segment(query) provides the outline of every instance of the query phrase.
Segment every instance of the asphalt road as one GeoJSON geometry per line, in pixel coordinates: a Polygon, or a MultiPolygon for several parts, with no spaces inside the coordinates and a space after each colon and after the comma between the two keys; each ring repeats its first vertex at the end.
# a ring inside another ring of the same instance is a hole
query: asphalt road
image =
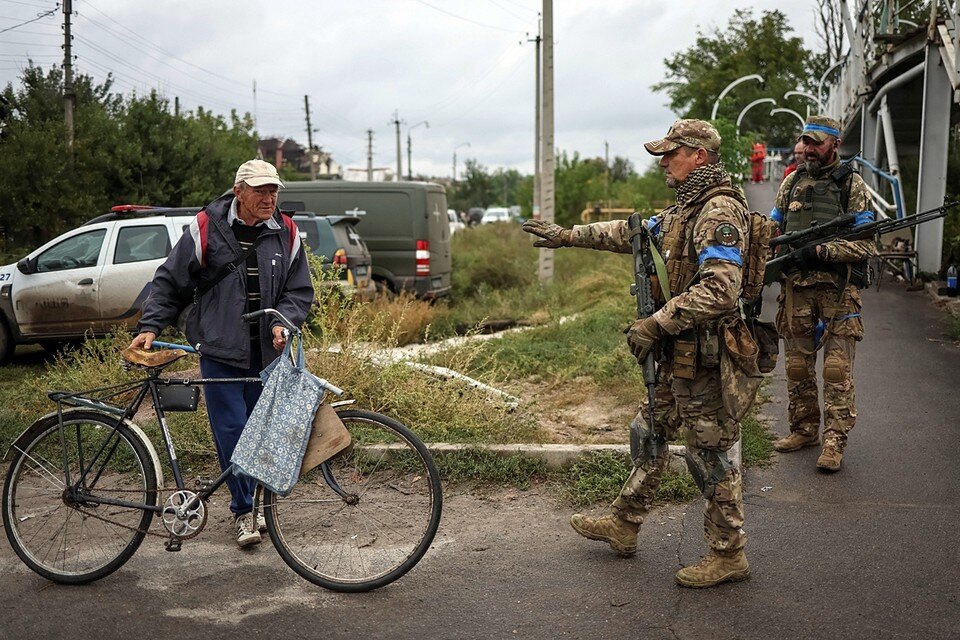
{"type": "MultiPolygon", "coordinates": [[[[638,556],[621,560],[603,544],[580,539],[566,524],[570,511],[542,489],[484,495],[448,489],[443,522],[434,547],[410,574],[378,592],[355,595],[333,594],[304,582],[288,569],[267,543],[248,553],[236,550],[221,497],[207,530],[178,554],[166,553],[159,539],[149,538],[130,562],[110,577],[88,586],[71,588],[48,583],[18,563],[6,543],[0,543],[0,640],[69,638],[225,638],[229,637],[453,639],[536,638],[657,639],[960,638],[960,556],[957,531],[960,525],[960,348],[942,336],[942,316],[924,294],[885,284],[883,290],[864,292],[866,335],[858,350],[856,368],[859,417],[840,473],[826,476],[815,471],[816,448],[776,457],[773,467],[746,471],[748,552],[754,576],[747,582],[701,591],[682,590],[673,583],[673,572],[703,551],[699,502],[656,510],[642,529],[638,556]]],[[[763,408],[775,431],[785,433],[785,385],[781,365],[768,388],[774,399],[763,408]]]]}

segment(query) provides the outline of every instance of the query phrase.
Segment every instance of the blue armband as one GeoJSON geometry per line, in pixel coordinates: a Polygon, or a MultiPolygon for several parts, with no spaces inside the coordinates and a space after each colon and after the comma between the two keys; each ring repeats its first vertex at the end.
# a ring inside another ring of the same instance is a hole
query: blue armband
{"type": "Polygon", "coordinates": [[[655,235],[659,233],[660,220],[658,215],[654,215],[647,219],[645,222],[647,228],[651,233],[655,235]]]}
{"type": "Polygon", "coordinates": [[[774,207],[771,211],[770,215],[770,219],[778,224],[782,224],[784,217],[782,213],[778,208],[774,207]]]}
{"type": "Polygon", "coordinates": [[[875,221],[875,214],[871,211],[868,210],[857,213],[854,223],[854,227],[869,223],[875,221]]]}
{"type": "Polygon", "coordinates": [[[738,266],[742,266],[741,250],[737,247],[732,247],[713,245],[709,245],[700,252],[698,259],[698,264],[703,264],[704,261],[712,259],[721,260],[735,264],[738,266]]]}

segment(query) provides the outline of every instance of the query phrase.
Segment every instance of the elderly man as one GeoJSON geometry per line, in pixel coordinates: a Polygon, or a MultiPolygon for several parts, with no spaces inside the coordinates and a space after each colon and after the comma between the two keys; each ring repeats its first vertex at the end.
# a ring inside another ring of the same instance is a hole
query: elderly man
{"type": "MultiPolygon", "coordinates": [[[[839,471],[849,433],[856,423],[853,369],[856,342],[863,338],[860,289],[867,285],[867,260],[876,252],[873,240],[861,240],[832,240],[797,252],[792,267],[784,270],[779,299],[778,329],[784,340],[788,389],[788,410],[790,434],[774,443],[776,451],[790,452],[820,444],[819,435],[821,416],[815,369],[818,349],[824,350],[823,367],[824,406],[822,451],[815,466],[823,472],[839,471]]],[[[868,192],[862,178],[839,159],[840,123],[831,118],[819,115],[808,118],[799,139],[805,161],[780,186],[771,218],[783,232],[803,230],[848,212],[857,213],[854,225],[874,221],[868,192]]]]}
{"type": "MultiPolygon", "coordinates": [[[[584,537],[609,543],[618,554],[628,557],[636,552],[638,531],[651,505],[670,456],[666,443],[681,428],[686,440],[688,463],[705,498],[704,533],[710,552],[697,563],[680,569],[675,580],[685,587],[708,587],[729,581],[744,581],[751,575],[744,549],[745,542],[741,474],[726,454],[739,437],[739,425],[725,408],[717,346],[717,325],[736,315],[749,226],[743,192],[733,187],[719,156],[721,136],[710,123],[698,120],[677,120],[664,138],[646,143],[647,152],[660,158],[667,185],[676,190],[677,204],[666,209],[653,227],[658,250],[665,262],[668,283],[661,283],[661,308],[651,316],[634,322],[626,337],[633,354],[642,363],[650,349],[661,345],[661,364],[654,404],[655,424],[645,426],[656,444],[646,460],[639,460],[612,506],[612,514],[597,518],[575,514],[570,521],[574,529],[584,537]]],[[[526,221],[523,230],[541,237],[534,245],[551,248],[573,246],[627,253],[632,251],[627,221],[619,220],[565,228],[538,220],[526,221]]],[[[648,421],[646,408],[637,415],[638,426],[648,421]]]]}
{"type": "MultiPolygon", "coordinates": [[[[250,160],[239,167],[232,192],[213,201],[197,215],[156,273],[131,347],[150,348],[154,339],[190,302],[194,303],[186,320],[185,334],[200,354],[201,375],[206,378],[230,378],[258,376],[264,365],[275,359],[286,343],[282,325],[268,316],[248,326],[243,323],[240,315],[263,308],[276,308],[297,326],[304,322],[314,297],[306,256],[294,221],[277,210],[278,189],[283,186],[273,165],[260,160],[250,160]]],[[[207,410],[221,469],[226,469],[243,428],[261,393],[261,384],[209,384],[204,387],[207,410]]],[[[237,542],[241,547],[259,543],[266,523],[252,517],[254,482],[247,477],[231,476],[227,481],[232,497],[230,508],[235,516],[237,542]]]]}

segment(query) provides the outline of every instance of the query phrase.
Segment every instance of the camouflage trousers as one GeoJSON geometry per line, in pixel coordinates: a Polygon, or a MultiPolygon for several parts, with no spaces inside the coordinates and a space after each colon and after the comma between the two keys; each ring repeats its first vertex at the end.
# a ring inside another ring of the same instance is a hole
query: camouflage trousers
{"type": "Polygon", "coordinates": [[[779,300],[778,330],[784,339],[785,363],[788,392],[788,411],[790,431],[809,436],[817,435],[821,422],[821,407],[818,395],[816,370],[817,352],[817,325],[822,322],[823,382],[823,429],[824,443],[830,442],[842,450],[856,421],[855,393],[853,375],[856,342],[862,339],[864,330],[860,314],[862,306],[859,290],[849,285],[840,297],[832,283],[801,287],[784,284],[779,300]]]}
{"type": "MultiPolygon", "coordinates": [[[[739,437],[739,424],[728,416],[723,405],[719,368],[700,367],[692,380],[672,378],[665,366],[661,371],[661,381],[656,388],[654,412],[655,430],[670,441],[679,431],[683,434],[688,452],[706,451],[727,452],[739,437]]],[[[725,472],[704,507],[704,537],[709,547],[718,554],[731,554],[739,551],[745,546],[746,536],[742,528],[744,522],[741,473],[734,467],[725,472]]],[[[670,460],[669,452],[665,445],[656,458],[634,468],[612,506],[613,512],[621,519],[640,524],[652,506],[657,489],[670,460]]],[[[640,412],[643,421],[649,430],[648,418],[649,414],[648,401],[645,396],[640,412]]]]}

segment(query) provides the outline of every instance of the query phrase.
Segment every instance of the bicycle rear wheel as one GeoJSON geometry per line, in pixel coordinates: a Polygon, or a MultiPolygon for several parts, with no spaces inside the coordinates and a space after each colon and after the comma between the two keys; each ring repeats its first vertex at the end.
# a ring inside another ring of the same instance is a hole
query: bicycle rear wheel
{"type": "Polygon", "coordinates": [[[283,497],[264,490],[264,510],[268,528],[275,546],[286,563],[305,579],[328,589],[347,592],[368,591],[388,584],[406,573],[423,557],[432,542],[439,524],[442,506],[441,488],[438,470],[425,446],[406,426],[384,415],[362,410],[345,410],[337,413],[353,438],[351,448],[302,476],[289,496],[283,497]],[[324,477],[324,466],[328,469],[332,480],[346,493],[345,498],[338,495],[324,477]]]}
{"type": "Polygon", "coordinates": [[[151,511],[133,506],[106,504],[103,500],[119,500],[153,507],[157,500],[157,479],[153,461],[139,435],[124,424],[115,427],[111,417],[97,411],[65,411],[61,431],[56,414],[34,424],[31,436],[18,447],[7,474],[2,497],[3,524],[9,542],[20,559],[35,572],[52,581],[65,584],[82,584],[104,577],[124,564],[141,544],[152,517],[151,511]],[[69,470],[69,485],[65,471],[69,470]]]}

